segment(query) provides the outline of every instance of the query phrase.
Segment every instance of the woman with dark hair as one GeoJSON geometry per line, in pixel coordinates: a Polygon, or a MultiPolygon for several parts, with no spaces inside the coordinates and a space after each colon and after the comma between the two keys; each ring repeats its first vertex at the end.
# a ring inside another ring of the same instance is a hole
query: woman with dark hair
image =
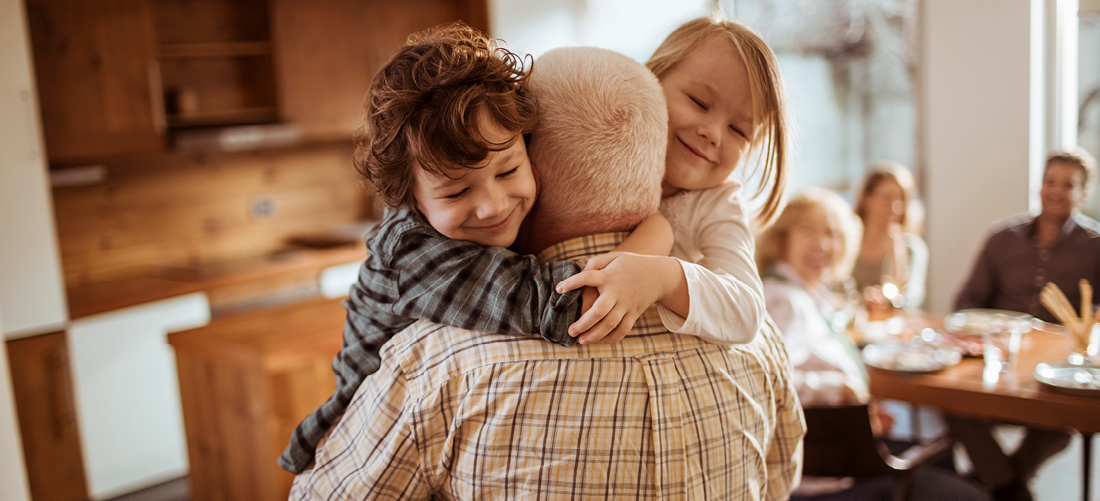
{"type": "Polygon", "coordinates": [[[909,170],[898,163],[886,161],[873,165],[866,176],[858,196],[855,211],[862,221],[864,228],[858,255],[852,270],[852,276],[858,288],[870,302],[885,306],[887,300],[894,306],[916,309],[923,303],[928,262],[928,252],[926,244],[917,234],[919,214],[915,183],[909,170]]]}

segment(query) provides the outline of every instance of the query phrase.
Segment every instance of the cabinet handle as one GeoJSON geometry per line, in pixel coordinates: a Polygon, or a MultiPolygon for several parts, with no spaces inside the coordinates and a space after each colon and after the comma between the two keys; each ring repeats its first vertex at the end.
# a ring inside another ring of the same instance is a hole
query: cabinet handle
{"type": "Polygon", "coordinates": [[[160,66],[157,61],[148,62],[147,71],[150,91],[151,109],[152,118],[154,126],[158,134],[165,134],[167,127],[167,123],[165,105],[163,95],[163,86],[160,66]]]}

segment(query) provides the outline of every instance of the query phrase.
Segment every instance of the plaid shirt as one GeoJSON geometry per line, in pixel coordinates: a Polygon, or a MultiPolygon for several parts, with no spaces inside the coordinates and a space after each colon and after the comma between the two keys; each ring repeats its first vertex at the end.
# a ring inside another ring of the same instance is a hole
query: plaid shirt
{"type": "Polygon", "coordinates": [[[280,466],[293,473],[300,473],[312,462],[318,442],[345,410],[364,378],[379,370],[379,348],[396,334],[420,319],[470,330],[519,335],[540,334],[548,340],[569,347],[576,341],[568,335],[568,326],[580,317],[580,289],[563,294],[555,293],[556,284],[579,271],[580,267],[571,261],[541,263],[533,256],[522,256],[506,249],[446,238],[432,228],[410,208],[388,211],[380,226],[368,237],[368,256],[360,269],[359,279],[344,304],[347,310],[343,347],[332,363],[338,384],[331,398],[304,419],[294,431],[289,444],[278,460],[280,466]]]}
{"type": "MultiPolygon", "coordinates": [[[[752,343],[725,347],[665,331],[654,308],[650,308],[621,343],[562,347],[533,338],[498,336],[418,322],[384,346],[383,367],[357,393],[348,411],[319,449],[315,466],[295,478],[291,500],[342,499],[592,499],[749,500],[786,498],[801,469],[801,438],[805,427],[781,337],[769,321],[752,343]]],[[[617,234],[568,241],[541,256],[550,260],[596,255],[615,246],[617,234]]]]}

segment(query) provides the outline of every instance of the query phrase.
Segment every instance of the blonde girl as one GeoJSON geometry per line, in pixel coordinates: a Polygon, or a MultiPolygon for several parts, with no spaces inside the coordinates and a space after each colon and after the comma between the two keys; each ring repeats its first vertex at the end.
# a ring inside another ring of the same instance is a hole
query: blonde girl
{"type": "Polygon", "coordinates": [[[775,56],[759,36],[746,27],[731,21],[710,17],[689,21],[669,35],[646,64],[662,83],[669,112],[669,134],[661,211],[673,227],[675,244],[670,258],[611,253],[590,260],[584,271],[562,282],[558,288],[563,291],[582,286],[596,287],[601,297],[570,329],[582,342],[616,342],[626,335],[639,315],[655,301],[668,330],[726,344],[749,342],[764,321],[765,311],[761,282],[754,260],[754,245],[740,180],[759,174],[760,183],[753,196],[765,196],[757,223],[765,228],[780,210],[787,177],[788,136],[784,87],[775,56]],[[759,160],[750,170],[733,173],[754,152],[759,160]]]}

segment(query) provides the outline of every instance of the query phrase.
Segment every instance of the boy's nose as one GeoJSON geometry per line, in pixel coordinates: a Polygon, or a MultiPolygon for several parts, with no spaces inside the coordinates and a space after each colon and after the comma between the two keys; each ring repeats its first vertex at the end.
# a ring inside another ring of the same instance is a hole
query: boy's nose
{"type": "Polygon", "coordinates": [[[505,193],[499,190],[491,190],[481,201],[478,205],[477,214],[478,218],[484,220],[491,220],[500,216],[508,208],[508,198],[505,193]]]}

